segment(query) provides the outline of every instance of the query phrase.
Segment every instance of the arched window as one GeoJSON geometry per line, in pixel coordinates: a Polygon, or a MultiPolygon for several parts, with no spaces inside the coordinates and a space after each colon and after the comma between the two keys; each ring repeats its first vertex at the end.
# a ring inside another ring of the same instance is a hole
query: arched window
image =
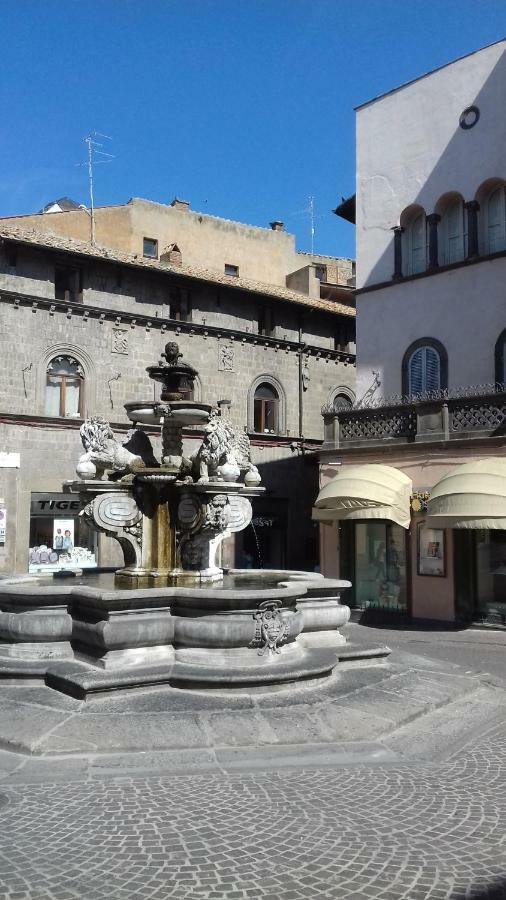
{"type": "Polygon", "coordinates": [[[275,388],[269,383],[263,382],[256,388],[254,396],[254,431],[258,433],[265,433],[276,434],[279,430],[279,395],[275,388]]]}
{"type": "Polygon", "coordinates": [[[489,194],[486,205],[486,215],[485,219],[486,235],[486,252],[492,253],[501,251],[506,249],[506,197],[505,186],[501,186],[496,188],[489,194]]]}
{"type": "Polygon", "coordinates": [[[82,366],[75,358],[65,355],[53,357],[48,363],[46,377],[45,402],[45,414],[49,416],[77,417],[82,415],[83,403],[84,375],[82,366]]]}
{"type": "Polygon", "coordinates": [[[423,338],[411,345],[404,355],[402,367],[402,393],[410,396],[445,389],[448,385],[448,367],[446,350],[440,342],[431,338],[423,338]]]}
{"type": "Polygon", "coordinates": [[[349,396],[342,393],[337,393],[334,398],[332,402],[333,408],[335,412],[345,411],[351,409],[353,404],[349,396]]]}
{"type": "Polygon", "coordinates": [[[440,263],[444,265],[453,263],[464,259],[465,253],[465,223],[463,202],[460,199],[456,198],[449,201],[445,206],[442,213],[440,231],[441,236],[440,255],[440,263]]]}
{"type": "Polygon", "coordinates": [[[403,252],[403,275],[409,275],[415,274],[426,271],[427,266],[427,230],[425,212],[417,207],[401,217],[402,226],[404,229],[403,252]]]}

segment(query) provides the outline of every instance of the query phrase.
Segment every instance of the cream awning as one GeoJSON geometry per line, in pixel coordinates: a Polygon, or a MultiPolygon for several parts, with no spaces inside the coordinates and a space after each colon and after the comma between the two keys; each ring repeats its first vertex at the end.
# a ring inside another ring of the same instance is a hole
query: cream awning
{"type": "Polygon", "coordinates": [[[394,522],[405,528],[410,526],[410,500],[412,484],[411,479],[396,468],[377,464],[365,464],[356,466],[345,466],[320,492],[314,506],[312,516],[315,520],[325,522],[340,520],[386,519],[394,522]]]}
{"type": "Polygon", "coordinates": [[[427,504],[427,524],[431,527],[469,529],[506,529],[506,458],[486,458],[455,467],[440,480],[431,491],[427,504]]]}

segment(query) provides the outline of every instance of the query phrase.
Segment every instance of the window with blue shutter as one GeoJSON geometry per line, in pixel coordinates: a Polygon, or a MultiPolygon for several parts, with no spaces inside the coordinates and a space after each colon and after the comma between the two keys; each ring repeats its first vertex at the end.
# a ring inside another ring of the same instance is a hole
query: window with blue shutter
{"type": "Polygon", "coordinates": [[[441,363],[439,354],[436,349],[430,346],[422,346],[413,352],[409,359],[408,368],[408,392],[410,395],[439,390],[441,386],[441,363]]]}

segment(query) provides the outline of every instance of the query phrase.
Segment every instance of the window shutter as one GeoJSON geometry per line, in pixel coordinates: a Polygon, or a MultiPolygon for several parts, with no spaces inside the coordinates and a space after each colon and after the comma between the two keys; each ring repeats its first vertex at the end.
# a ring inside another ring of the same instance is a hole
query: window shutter
{"type": "Polygon", "coordinates": [[[424,348],[420,348],[412,354],[409,363],[409,394],[413,394],[420,393],[423,389],[423,352],[424,348]]]}
{"type": "Polygon", "coordinates": [[[496,252],[505,248],[505,215],[506,211],[505,204],[505,192],[503,186],[494,191],[490,196],[488,202],[488,248],[489,252],[496,252]]]}
{"type": "Polygon", "coordinates": [[[425,382],[423,390],[428,391],[439,390],[440,386],[440,360],[439,355],[435,349],[430,347],[423,348],[425,360],[425,382]]]}
{"type": "Polygon", "coordinates": [[[440,376],[441,370],[439,353],[433,348],[429,346],[424,346],[417,349],[410,358],[408,369],[408,390],[411,395],[430,391],[439,390],[441,381],[440,376]]]}

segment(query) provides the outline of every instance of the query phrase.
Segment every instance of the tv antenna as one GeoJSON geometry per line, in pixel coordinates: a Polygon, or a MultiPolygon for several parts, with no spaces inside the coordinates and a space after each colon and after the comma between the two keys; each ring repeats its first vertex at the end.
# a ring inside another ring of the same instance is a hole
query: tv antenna
{"type": "Polygon", "coordinates": [[[95,246],[95,219],[94,196],[94,166],[98,164],[112,162],[115,156],[102,150],[103,144],[95,139],[99,137],[112,141],[112,138],[93,129],[83,140],[87,146],[87,161],[84,163],[78,163],[77,166],[86,166],[88,170],[90,205],[89,210],[83,205],[80,206],[87,211],[90,217],[91,246],[95,246]]]}
{"type": "Polygon", "coordinates": [[[314,247],[315,225],[314,202],[315,199],[311,194],[308,198],[309,203],[308,210],[310,221],[311,243],[311,255],[313,258],[314,252],[314,247]]]}

